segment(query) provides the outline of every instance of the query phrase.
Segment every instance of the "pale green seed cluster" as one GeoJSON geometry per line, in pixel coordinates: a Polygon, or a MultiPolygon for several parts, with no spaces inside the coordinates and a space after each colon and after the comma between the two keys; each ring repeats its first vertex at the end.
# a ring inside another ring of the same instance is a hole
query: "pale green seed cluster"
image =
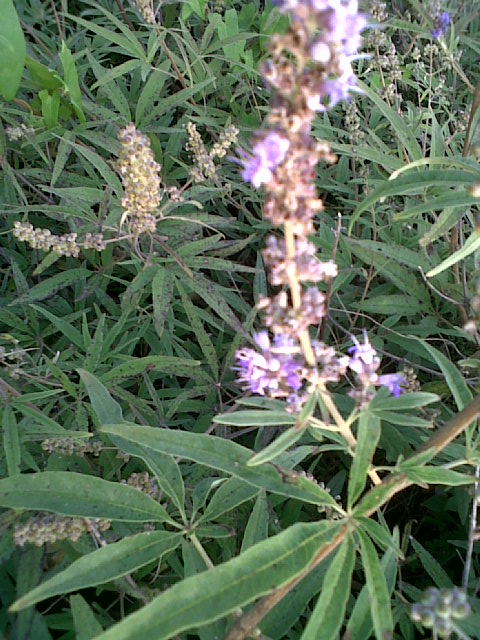
{"type": "Polygon", "coordinates": [[[133,3],[136,7],[146,22],[150,24],[156,24],[155,11],[154,13],[152,0],[134,0],[133,3]]]}
{"type": "Polygon", "coordinates": [[[136,130],[135,125],[131,123],[117,133],[121,144],[118,166],[122,179],[124,190],[124,196],[122,200],[122,207],[124,211],[124,218],[128,219],[131,232],[138,235],[144,232],[156,232],[157,217],[154,213],[159,207],[163,193],[159,172],[161,167],[155,160],[148,137],[136,130]]]}
{"type": "Polygon", "coordinates": [[[13,535],[15,545],[22,547],[27,543],[33,544],[37,546],[41,546],[47,543],[53,543],[59,540],[69,539],[76,543],[83,534],[96,530],[104,532],[110,528],[111,522],[105,519],[98,519],[79,518],[49,514],[43,514],[30,518],[27,522],[15,526],[13,535]]]}
{"type": "Polygon", "coordinates": [[[64,234],[59,236],[54,234],[48,229],[34,228],[32,224],[25,222],[15,221],[12,233],[19,240],[28,243],[31,248],[47,251],[51,250],[61,256],[65,256],[78,257],[81,248],[102,251],[107,246],[101,233],[93,235],[87,232],[83,240],[77,240],[77,233],[64,234]]]}
{"type": "Polygon", "coordinates": [[[20,126],[14,127],[8,126],[5,130],[6,134],[10,141],[16,141],[21,139],[25,137],[31,136],[35,133],[35,129],[31,127],[27,127],[23,122],[20,126]]]}
{"type": "Polygon", "coordinates": [[[218,141],[212,147],[210,151],[207,150],[201,136],[197,130],[196,125],[192,122],[187,122],[186,129],[188,138],[186,148],[191,152],[195,164],[190,170],[190,177],[196,184],[217,177],[217,170],[214,162],[214,158],[223,158],[226,154],[231,146],[236,144],[238,136],[238,129],[233,125],[225,128],[221,133],[218,141]]]}
{"type": "Polygon", "coordinates": [[[142,473],[134,473],[126,480],[122,480],[122,483],[127,484],[144,493],[155,499],[159,496],[159,488],[156,480],[154,477],[150,477],[148,472],[144,472],[142,473]]]}
{"type": "Polygon", "coordinates": [[[411,618],[415,621],[420,623],[423,627],[434,629],[438,637],[447,638],[452,634],[455,619],[459,619],[467,617],[471,613],[471,609],[467,599],[466,593],[462,589],[455,587],[452,589],[439,589],[431,587],[425,592],[420,602],[413,604],[411,610],[411,618]]]}
{"type": "Polygon", "coordinates": [[[85,441],[78,441],[71,438],[63,438],[55,439],[51,438],[43,441],[41,444],[43,450],[49,453],[57,453],[61,455],[68,456],[77,455],[81,457],[88,453],[90,453],[97,457],[99,456],[102,449],[102,443],[99,441],[93,441],[89,440],[85,441]]]}
{"type": "Polygon", "coordinates": [[[14,379],[18,379],[23,372],[22,365],[27,352],[26,350],[18,347],[19,341],[9,334],[0,334],[0,339],[4,340],[14,345],[14,348],[10,349],[0,345],[0,364],[5,367],[9,376],[14,379]]]}

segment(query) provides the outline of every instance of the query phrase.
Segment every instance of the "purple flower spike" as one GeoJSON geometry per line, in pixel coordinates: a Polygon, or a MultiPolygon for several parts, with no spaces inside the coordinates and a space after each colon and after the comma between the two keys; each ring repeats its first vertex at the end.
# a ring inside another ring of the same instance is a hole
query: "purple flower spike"
{"type": "Polygon", "coordinates": [[[242,157],[241,161],[244,166],[242,173],[242,178],[247,182],[251,182],[256,189],[263,184],[267,184],[272,179],[272,170],[284,161],[290,145],[289,140],[281,136],[275,132],[269,132],[264,139],[256,143],[253,148],[253,155],[246,154],[245,152],[241,152],[242,157]]]}
{"type": "Polygon", "coordinates": [[[398,397],[405,390],[399,385],[406,385],[406,380],[399,374],[387,374],[379,376],[378,381],[379,385],[387,387],[394,397],[398,397]]]}
{"type": "Polygon", "coordinates": [[[443,12],[437,15],[434,20],[434,28],[432,32],[432,36],[434,39],[438,39],[446,33],[450,24],[450,17],[447,12],[443,12]]]}

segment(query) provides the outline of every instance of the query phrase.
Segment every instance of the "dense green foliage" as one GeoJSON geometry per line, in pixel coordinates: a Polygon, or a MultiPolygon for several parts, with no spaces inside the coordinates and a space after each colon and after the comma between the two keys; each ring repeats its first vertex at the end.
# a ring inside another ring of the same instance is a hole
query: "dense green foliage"
{"type": "Polygon", "coordinates": [[[480,84],[477,90],[480,45],[480,2],[449,2],[451,26],[444,38],[432,40],[433,8],[415,0],[365,4],[383,27],[365,31],[364,57],[354,63],[362,93],[316,118],[314,134],[338,155],[337,163],[318,165],[317,187],[325,205],[312,239],[322,260],[334,259],[340,272],[329,293],[329,315],[317,334],[343,354],[365,328],[386,372],[403,370],[410,388],[396,399],[381,388],[366,409],[356,413],[347,380],[331,388],[336,407],[353,424],[357,441],[354,456],[326,416],[306,405],[300,419],[285,410],[284,402],[247,395],[235,380],[234,355],[261,325],[256,304],[269,287],[260,251],[272,226],[262,218],[262,192],[241,181],[233,147],[213,156],[216,168],[199,180],[199,158],[186,127],[194,123],[207,151],[224,141],[226,129],[236,126],[243,149],[266,115],[270,98],[259,72],[271,34],[287,30],[288,18],[261,0],[192,0],[161,4],[153,26],[127,0],[0,0],[0,57],[0,113],[0,405],[3,444],[0,453],[0,637],[28,640],[222,639],[264,598],[283,587],[286,593],[258,621],[259,637],[274,640],[413,638],[423,630],[409,613],[426,588],[465,588],[472,613],[456,623],[457,638],[480,638],[480,556],[474,538],[480,447],[475,400],[480,372],[480,246],[478,217],[480,84]],[[118,131],[131,122],[149,139],[165,188],[156,233],[133,234],[123,213],[118,131]],[[412,458],[429,434],[463,410],[463,422],[451,438],[412,458]],[[59,238],[55,251],[39,249],[40,228],[59,238]],[[371,465],[389,481],[371,490],[371,465]],[[12,232],[19,223],[33,225],[26,242],[12,232]],[[101,233],[102,251],[84,241],[101,233]]]}

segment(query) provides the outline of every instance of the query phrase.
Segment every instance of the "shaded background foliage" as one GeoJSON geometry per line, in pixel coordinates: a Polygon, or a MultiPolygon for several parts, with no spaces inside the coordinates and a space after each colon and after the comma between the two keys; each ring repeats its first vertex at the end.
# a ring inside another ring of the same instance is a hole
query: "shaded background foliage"
{"type": "MultiPolygon", "coordinates": [[[[244,148],[268,111],[269,95],[258,73],[270,34],[287,29],[288,19],[263,3],[189,1],[162,5],[158,28],[147,25],[136,7],[111,1],[55,3],[23,0],[15,6],[26,40],[27,60],[15,101],[1,101],[1,215],[0,386],[4,400],[1,475],[8,479],[18,473],[73,472],[69,501],[75,501],[81,476],[144,488],[155,475],[154,489],[167,512],[154,518],[181,522],[176,540],[168,524],[157,529],[159,550],[144,563],[101,576],[97,587],[69,597],[65,586],[41,604],[13,615],[8,606],[106,541],[143,545],[151,529],[126,509],[137,494],[122,492],[124,514],[106,531],[36,546],[15,547],[12,530],[33,516],[24,497],[1,514],[0,632],[19,638],[92,638],[181,580],[243,555],[248,548],[299,523],[311,524],[319,518],[317,503],[243,482],[230,472],[181,454],[153,453],[100,426],[124,421],[193,434],[213,433],[225,441],[225,458],[235,442],[256,453],[272,438],[263,410],[281,411],[277,402],[244,398],[231,370],[236,352],[258,324],[254,306],[267,287],[260,251],[270,226],[261,216],[262,195],[240,180],[236,165],[227,158],[218,160],[215,178],[188,185],[193,159],[186,147],[186,123],[195,123],[208,150],[233,123],[244,148]],[[119,240],[122,188],[115,161],[119,153],[118,130],[131,121],[148,136],[166,187],[185,187],[183,202],[174,202],[157,227],[158,242],[119,240]],[[28,220],[36,228],[48,228],[55,234],[104,232],[105,251],[82,250],[78,258],[42,252],[12,238],[13,222],[28,220]],[[243,397],[244,408],[263,411],[243,426],[213,417],[231,413],[243,397]],[[97,452],[81,450],[89,433],[98,444],[97,452]],[[68,456],[54,444],[70,437],[68,456]],[[6,128],[26,126],[18,140],[6,128]]],[[[318,188],[326,204],[313,239],[322,260],[334,256],[340,270],[331,292],[326,341],[345,351],[351,334],[369,328],[372,345],[384,356],[384,371],[406,367],[413,386],[440,397],[436,403],[393,404],[383,397],[383,431],[374,463],[390,466],[421,444],[425,428],[448,420],[475,392],[478,382],[478,257],[474,250],[430,279],[426,275],[476,235],[477,200],[471,189],[478,181],[475,93],[479,46],[478,2],[448,5],[453,25],[442,41],[431,42],[433,9],[413,2],[366,6],[384,27],[368,33],[364,47],[370,56],[355,63],[363,92],[349,104],[316,117],[315,134],[340,156],[336,165],[318,167],[318,188]]],[[[461,582],[472,501],[471,489],[446,483],[439,488],[412,488],[392,499],[378,520],[392,541],[382,557],[399,639],[415,637],[408,607],[427,586],[450,587],[461,582]],[[397,568],[394,550],[398,545],[405,554],[397,568]]],[[[306,434],[278,461],[283,468],[310,475],[345,503],[349,462],[341,448],[306,434]]],[[[266,638],[302,638],[331,559],[312,571],[261,623],[266,638]]],[[[357,566],[346,607],[349,620],[358,612],[355,639],[372,637],[363,573],[357,566]]],[[[473,429],[443,452],[442,463],[478,463],[478,439],[473,429]]],[[[224,637],[231,620],[217,618],[188,637],[224,637]]],[[[473,615],[462,628],[472,638],[478,637],[479,601],[472,597],[473,615]]],[[[351,409],[347,383],[335,389],[334,399],[343,411],[351,409]]],[[[479,569],[475,552],[468,593],[476,595],[479,569]]],[[[290,424],[278,415],[271,419],[281,432],[290,424]]],[[[88,506],[85,518],[110,517],[88,506]]],[[[66,512],[49,502],[33,510],[66,512]]],[[[82,586],[92,587],[93,559],[82,586]]],[[[106,501],[113,485],[102,485],[106,501]]]]}

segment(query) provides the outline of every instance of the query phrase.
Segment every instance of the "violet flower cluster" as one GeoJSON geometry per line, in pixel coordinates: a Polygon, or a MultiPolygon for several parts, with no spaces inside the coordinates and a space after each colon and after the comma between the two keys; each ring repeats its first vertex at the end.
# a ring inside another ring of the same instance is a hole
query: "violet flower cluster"
{"type": "Polygon", "coordinates": [[[437,14],[434,19],[434,28],[432,32],[432,36],[435,40],[446,34],[447,31],[450,24],[450,15],[446,12],[442,12],[441,14],[437,14]]]}
{"type": "Polygon", "coordinates": [[[271,56],[262,69],[264,80],[274,93],[265,128],[254,136],[251,153],[239,152],[242,178],[257,188],[265,188],[263,215],[274,226],[283,227],[283,237],[271,234],[262,253],[271,285],[281,289],[278,294],[262,299],[259,304],[264,316],[264,326],[274,334],[271,340],[267,330],[254,335],[255,348],[244,348],[236,353],[239,382],[252,393],[285,399],[292,410],[299,409],[314,388],[324,389],[327,382],[336,382],[349,370],[354,374],[359,385],[354,397],[360,402],[366,401],[374,386],[385,385],[395,396],[400,393],[403,380],[398,374],[378,375],[380,360],[365,336],[363,344],[355,340],[349,355],[338,356],[333,348],[309,338],[309,326],[320,324],[326,313],[326,299],[318,284],[331,281],[337,274],[337,267],[332,261],[322,262],[316,258],[316,246],[308,239],[314,230],[314,217],[324,208],[315,188],[315,168],[319,161],[334,162],[336,158],[326,143],[315,141],[310,133],[315,115],[347,99],[355,86],[355,78],[351,64],[361,43],[361,33],[368,23],[364,15],[358,13],[358,0],[277,0],[275,4],[281,12],[290,12],[293,18],[287,34],[272,37],[269,47],[271,56]]]}

